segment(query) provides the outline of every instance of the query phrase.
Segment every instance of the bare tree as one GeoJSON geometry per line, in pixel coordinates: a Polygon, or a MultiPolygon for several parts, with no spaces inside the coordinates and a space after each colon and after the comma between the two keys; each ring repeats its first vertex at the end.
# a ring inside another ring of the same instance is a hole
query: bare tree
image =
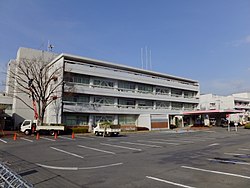
{"type": "Polygon", "coordinates": [[[37,58],[33,59],[21,59],[18,61],[16,61],[15,69],[10,70],[9,76],[15,84],[12,84],[13,90],[14,91],[13,96],[20,100],[28,107],[33,110],[35,114],[35,118],[39,120],[41,124],[43,124],[45,115],[46,109],[50,104],[58,98],[58,94],[63,86],[63,80],[62,78],[63,68],[62,66],[56,66],[53,64],[49,63],[41,58],[37,58]],[[28,96],[32,102],[28,101],[21,97],[21,93],[28,96]]]}

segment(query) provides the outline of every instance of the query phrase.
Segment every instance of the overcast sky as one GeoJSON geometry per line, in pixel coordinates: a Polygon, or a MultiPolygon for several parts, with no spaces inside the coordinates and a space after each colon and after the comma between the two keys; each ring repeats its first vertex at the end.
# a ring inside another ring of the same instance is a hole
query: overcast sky
{"type": "Polygon", "coordinates": [[[78,55],[141,68],[141,48],[148,48],[148,57],[151,49],[151,56],[152,70],[159,72],[200,81],[201,93],[211,93],[221,95],[227,95],[233,93],[250,91],[250,0],[80,0],[0,0],[0,64],[2,68],[0,79],[4,80],[5,76],[4,72],[8,61],[16,58],[16,53],[19,47],[24,47],[47,50],[48,39],[54,47],[53,52],[78,55]]]}

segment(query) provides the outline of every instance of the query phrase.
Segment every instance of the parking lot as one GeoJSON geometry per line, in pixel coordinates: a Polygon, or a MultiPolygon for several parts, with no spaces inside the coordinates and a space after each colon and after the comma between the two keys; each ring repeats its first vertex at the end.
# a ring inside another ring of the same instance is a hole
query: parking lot
{"type": "Polygon", "coordinates": [[[200,131],[168,131],[137,133],[124,133],[117,137],[97,137],[93,135],[77,135],[72,139],[71,135],[61,135],[56,140],[53,136],[41,135],[39,140],[34,136],[18,136],[16,141],[11,137],[0,137],[0,158],[3,163],[9,167],[23,178],[36,187],[128,187],[191,187],[218,187],[222,188],[231,187],[250,187],[250,146],[249,141],[250,135],[250,131],[240,128],[237,133],[233,131],[229,132],[224,128],[211,128],[210,130],[200,131]]]}

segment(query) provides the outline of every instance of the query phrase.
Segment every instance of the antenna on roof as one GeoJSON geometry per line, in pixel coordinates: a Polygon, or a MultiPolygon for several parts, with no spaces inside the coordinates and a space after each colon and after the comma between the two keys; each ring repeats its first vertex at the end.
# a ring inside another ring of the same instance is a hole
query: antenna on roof
{"type": "Polygon", "coordinates": [[[52,44],[51,45],[49,39],[48,42],[47,51],[53,52],[52,51],[52,50],[54,47],[52,44]]]}
{"type": "Polygon", "coordinates": [[[152,70],[152,61],[150,60],[152,60],[151,56],[152,58],[151,53],[152,55],[151,50],[150,48],[149,55],[149,69],[152,70]]]}
{"type": "Polygon", "coordinates": [[[141,48],[141,65],[142,67],[140,68],[144,69],[145,68],[147,70],[152,70],[152,53],[150,48],[149,50],[147,46],[143,47],[145,48],[141,48]],[[145,51],[145,56],[144,53],[144,49],[145,51]],[[144,65],[145,62],[145,67],[144,65]]]}
{"type": "Polygon", "coordinates": [[[141,64],[142,68],[141,66],[142,70],[144,68],[143,55],[143,48],[141,48],[141,64]]]}

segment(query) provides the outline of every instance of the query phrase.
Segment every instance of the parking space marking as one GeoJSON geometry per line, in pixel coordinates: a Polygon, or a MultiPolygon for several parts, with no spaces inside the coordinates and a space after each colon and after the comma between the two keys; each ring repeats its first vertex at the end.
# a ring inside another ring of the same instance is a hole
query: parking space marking
{"type": "Polygon", "coordinates": [[[208,147],[215,146],[219,145],[219,143],[215,143],[208,145],[208,147]]]}
{"type": "Polygon", "coordinates": [[[142,149],[132,148],[123,146],[115,145],[108,144],[102,143],[99,144],[104,145],[114,147],[126,149],[138,151],[142,151],[142,149]]]}
{"type": "Polygon", "coordinates": [[[75,138],[86,139],[94,140],[94,138],[88,137],[75,136],[75,138]]]}
{"type": "Polygon", "coordinates": [[[45,137],[39,137],[42,139],[51,141],[55,141],[56,140],[45,137]]]}
{"type": "Polygon", "coordinates": [[[213,173],[218,174],[231,176],[238,177],[246,179],[250,179],[250,177],[248,176],[241,175],[237,174],[230,173],[218,171],[210,170],[198,168],[186,166],[181,166],[182,168],[194,170],[199,171],[213,173]]]}
{"type": "Polygon", "coordinates": [[[45,165],[37,163],[35,164],[41,167],[50,169],[63,170],[75,170],[73,171],[80,170],[89,170],[103,168],[111,167],[116,166],[122,165],[124,163],[117,163],[105,165],[90,167],[61,167],[55,166],[45,165]]]}
{"type": "Polygon", "coordinates": [[[190,141],[181,140],[167,139],[151,139],[153,140],[164,141],[177,142],[191,143],[195,143],[196,142],[190,141]]]}
{"type": "Polygon", "coordinates": [[[193,138],[195,139],[181,139],[184,141],[195,141],[193,142],[198,141],[203,141],[201,142],[206,141],[208,140],[204,139],[199,139],[193,138]]]}
{"type": "Polygon", "coordinates": [[[115,166],[121,165],[124,163],[115,163],[113,164],[105,165],[93,167],[83,167],[77,168],[80,170],[88,170],[102,168],[110,167],[115,166]]]}
{"type": "Polygon", "coordinates": [[[134,145],[146,146],[151,147],[155,147],[159,148],[163,146],[154,145],[144,144],[140,143],[126,142],[119,142],[122,143],[134,145]]]}
{"type": "Polygon", "coordinates": [[[68,154],[76,157],[81,158],[83,159],[84,157],[73,153],[62,150],[54,147],[50,147],[50,148],[60,152],[68,154]]]}
{"type": "Polygon", "coordinates": [[[1,142],[6,143],[7,143],[7,141],[0,139],[1,142]]]}
{"type": "Polygon", "coordinates": [[[58,136],[58,138],[60,138],[70,140],[74,140],[74,139],[67,137],[62,136],[58,136]]]}
{"type": "Polygon", "coordinates": [[[21,139],[29,142],[33,142],[34,141],[29,139],[23,138],[19,138],[21,139]]]}
{"type": "Polygon", "coordinates": [[[246,154],[232,153],[223,153],[226,155],[239,156],[246,156],[246,154]]]}
{"type": "Polygon", "coordinates": [[[242,148],[237,149],[239,150],[246,151],[250,151],[250,149],[242,148]]]}
{"type": "Polygon", "coordinates": [[[92,150],[101,152],[106,153],[113,154],[114,155],[117,153],[112,152],[99,149],[85,146],[81,145],[78,145],[78,147],[80,147],[92,150]]]}
{"type": "Polygon", "coordinates": [[[147,178],[158,181],[173,185],[186,188],[196,188],[194,187],[193,187],[181,184],[169,181],[157,178],[156,177],[146,176],[147,178]]]}
{"type": "Polygon", "coordinates": [[[219,159],[207,159],[210,161],[220,162],[225,163],[237,164],[244,165],[250,165],[250,163],[237,161],[233,160],[219,159]]]}
{"type": "Polygon", "coordinates": [[[173,143],[165,142],[155,141],[141,140],[136,140],[139,142],[153,143],[154,143],[158,144],[156,143],[163,144],[176,145],[181,145],[178,143],[173,143]]]}

